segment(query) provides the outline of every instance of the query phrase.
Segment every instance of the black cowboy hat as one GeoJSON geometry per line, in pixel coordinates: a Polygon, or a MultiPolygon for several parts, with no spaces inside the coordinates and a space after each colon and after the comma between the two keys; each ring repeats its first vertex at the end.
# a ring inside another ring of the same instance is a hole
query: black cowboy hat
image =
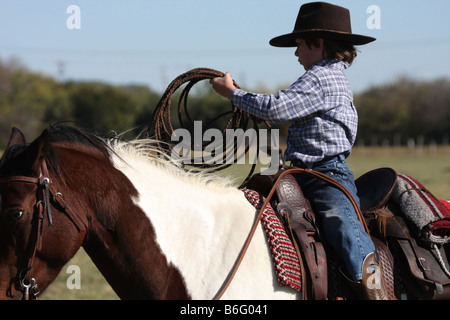
{"type": "Polygon", "coordinates": [[[369,43],[376,40],[375,38],[356,34],[352,34],[351,26],[350,13],[348,9],[324,2],[313,2],[301,6],[298,15],[293,32],[270,39],[270,45],[277,47],[293,47],[297,46],[295,39],[300,38],[306,39],[309,38],[321,38],[346,41],[354,45],[361,45],[369,43]]]}

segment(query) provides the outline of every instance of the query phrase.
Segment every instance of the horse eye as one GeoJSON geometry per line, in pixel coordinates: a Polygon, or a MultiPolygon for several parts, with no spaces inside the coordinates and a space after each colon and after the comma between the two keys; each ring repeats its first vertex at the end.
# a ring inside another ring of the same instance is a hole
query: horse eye
{"type": "Polygon", "coordinates": [[[20,219],[23,215],[25,210],[15,209],[8,212],[8,216],[11,220],[16,221],[20,219]]]}

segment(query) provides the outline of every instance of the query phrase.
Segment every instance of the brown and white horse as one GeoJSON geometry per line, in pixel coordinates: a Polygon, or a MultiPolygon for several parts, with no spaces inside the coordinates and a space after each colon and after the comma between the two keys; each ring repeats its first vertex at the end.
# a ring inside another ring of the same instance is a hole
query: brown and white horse
{"type": "MultiPolygon", "coordinates": [[[[223,179],[212,179],[184,172],[167,159],[152,155],[148,141],[109,142],[71,126],[57,125],[44,132],[29,145],[20,130],[13,129],[9,143],[0,161],[0,183],[1,203],[0,226],[0,299],[20,299],[24,293],[32,296],[45,290],[64,266],[82,246],[121,299],[211,299],[217,294],[231,270],[255,220],[255,210],[239,190],[223,179]]],[[[298,299],[298,293],[292,289],[280,287],[275,275],[268,246],[262,228],[258,228],[242,263],[223,298],[238,299],[298,299]]]]}

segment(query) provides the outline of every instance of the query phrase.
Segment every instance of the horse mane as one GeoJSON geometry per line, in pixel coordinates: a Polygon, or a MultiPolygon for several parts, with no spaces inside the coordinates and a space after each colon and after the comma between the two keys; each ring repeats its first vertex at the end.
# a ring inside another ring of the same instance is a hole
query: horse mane
{"type": "Polygon", "coordinates": [[[145,138],[128,141],[113,139],[108,142],[110,147],[119,160],[115,162],[115,166],[139,166],[142,170],[146,167],[152,167],[158,170],[164,171],[168,175],[191,184],[212,189],[222,190],[230,187],[235,188],[235,181],[228,177],[214,175],[199,171],[189,171],[181,167],[179,163],[174,160],[167,154],[166,150],[161,149],[160,142],[152,139],[145,138]]]}
{"type": "Polygon", "coordinates": [[[92,148],[98,151],[106,157],[109,158],[111,150],[105,140],[105,137],[101,137],[94,132],[68,125],[64,123],[59,123],[57,124],[50,125],[49,134],[50,132],[50,138],[52,142],[56,142],[72,144],[80,144],[89,148],[92,148]]]}
{"type": "MultiPolygon", "coordinates": [[[[190,183],[203,185],[212,188],[226,188],[234,185],[234,181],[228,178],[205,174],[201,172],[197,172],[187,171],[180,167],[179,163],[173,160],[161,146],[161,142],[147,138],[137,138],[133,140],[126,140],[122,139],[121,135],[112,133],[108,136],[100,136],[94,132],[62,123],[50,125],[50,134],[52,142],[81,145],[87,148],[98,152],[110,160],[113,165],[117,167],[117,163],[121,163],[125,165],[130,165],[128,159],[138,159],[141,165],[146,165],[155,166],[169,174],[190,183]]],[[[50,160],[51,164],[55,168],[57,168],[57,164],[50,160]]]]}
{"type": "MultiPolygon", "coordinates": [[[[69,145],[79,144],[108,158],[109,158],[110,150],[107,143],[92,132],[62,123],[50,125],[48,131],[51,143],[63,143],[69,145]]],[[[18,143],[10,146],[6,149],[1,158],[0,168],[14,163],[17,157],[29,144],[27,143],[18,143]]],[[[61,173],[59,168],[57,155],[53,147],[50,147],[45,157],[48,166],[52,168],[57,174],[61,173]]]]}
{"type": "Polygon", "coordinates": [[[26,146],[25,144],[17,144],[9,147],[5,150],[1,156],[0,161],[0,167],[2,167],[7,164],[13,162],[17,154],[18,153],[27,147],[26,146]]]}
{"type": "MultiPolygon", "coordinates": [[[[77,148],[82,152],[89,153],[96,157],[103,157],[114,166],[133,166],[137,164],[142,168],[151,166],[163,171],[169,175],[196,185],[202,185],[209,188],[220,189],[234,186],[234,181],[229,178],[197,172],[187,171],[183,168],[167,154],[166,150],[161,149],[160,144],[156,140],[145,138],[137,138],[133,140],[123,140],[119,134],[111,134],[108,136],[101,136],[94,132],[73,126],[66,123],[51,124],[48,130],[50,135],[50,142],[70,148],[77,148]]],[[[49,169],[56,173],[62,179],[65,175],[60,167],[57,154],[52,146],[45,158],[49,169]]],[[[3,155],[2,163],[13,161],[17,154],[27,146],[24,144],[10,146],[3,155]]]]}

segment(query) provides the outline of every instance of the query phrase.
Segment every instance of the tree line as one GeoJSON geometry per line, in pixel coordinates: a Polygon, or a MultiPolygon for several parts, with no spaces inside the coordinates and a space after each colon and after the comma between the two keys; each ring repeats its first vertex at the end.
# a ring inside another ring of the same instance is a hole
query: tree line
{"type": "Polygon", "coordinates": [[[430,81],[416,81],[410,78],[402,77],[389,84],[382,86],[373,87],[354,97],[359,116],[359,126],[358,139],[366,144],[380,144],[383,140],[388,141],[392,144],[404,145],[411,139],[420,140],[426,143],[444,144],[448,145],[450,132],[450,79],[438,79],[430,81]]]}
{"type": "MultiPolygon", "coordinates": [[[[29,139],[34,138],[51,123],[62,121],[70,121],[79,126],[93,130],[103,135],[111,131],[119,133],[128,131],[137,132],[149,123],[154,109],[162,95],[147,86],[139,85],[122,86],[99,82],[87,82],[59,81],[55,78],[32,72],[18,62],[0,63],[0,150],[5,147],[13,126],[19,127],[29,139]]],[[[438,143],[447,143],[450,132],[450,79],[440,79],[426,82],[405,78],[401,78],[389,84],[373,87],[355,96],[355,102],[359,115],[359,123],[358,140],[370,145],[377,141],[392,140],[395,135],[399,143],[405,144],[408,139],[417,137],[438,143]]],[[[205,81],[204,86],[200,85],[189,97],[189,106],[192,118],[196,120],[210,119],[230,108],[229,102],[213,92],[205,81]]]]}

